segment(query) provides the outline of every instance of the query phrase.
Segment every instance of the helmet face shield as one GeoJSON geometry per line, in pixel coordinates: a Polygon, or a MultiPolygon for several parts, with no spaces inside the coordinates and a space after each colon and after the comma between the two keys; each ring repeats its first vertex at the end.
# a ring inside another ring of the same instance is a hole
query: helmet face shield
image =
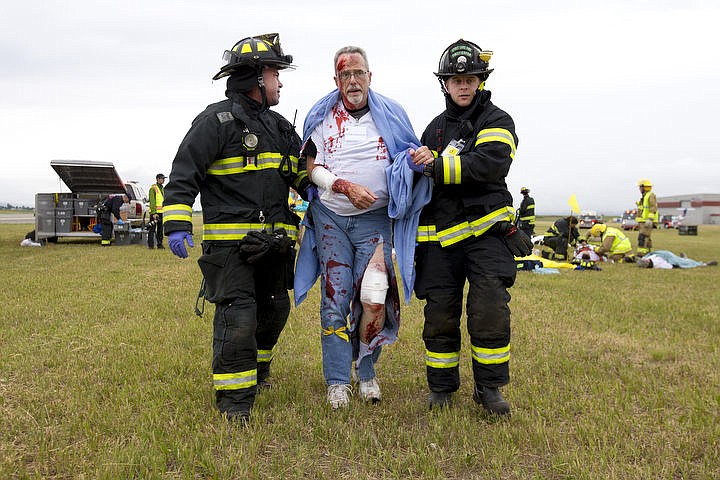
{"type": "Polygon", "coordinates": [[[245,38],[236,43],[230,50],[225,50],[223,57],[224,64],[219,71],[212,79],[215,80],[230,75],[238,70],[247,69],[257,72],[261,71],[263,67],[270,66],[280,69],[293,69],[296,67],[292,63],[293,58],[292,55],[285,55],[280,45],[279,34],[273,33],[271,34],[264,34],[245,38]]]}

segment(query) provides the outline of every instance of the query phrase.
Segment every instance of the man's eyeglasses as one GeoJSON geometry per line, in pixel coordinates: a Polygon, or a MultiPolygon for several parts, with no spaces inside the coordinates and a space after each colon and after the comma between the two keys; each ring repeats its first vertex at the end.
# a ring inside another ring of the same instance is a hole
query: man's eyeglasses
{"type": "Polygon", "coordinates": [[[368,72],[363,70],[345,70],[338,73],[338,76],[341,80],[346,81],[350,79],[353,75],[357,80],[361,80],[365,78],[368,72]]]}

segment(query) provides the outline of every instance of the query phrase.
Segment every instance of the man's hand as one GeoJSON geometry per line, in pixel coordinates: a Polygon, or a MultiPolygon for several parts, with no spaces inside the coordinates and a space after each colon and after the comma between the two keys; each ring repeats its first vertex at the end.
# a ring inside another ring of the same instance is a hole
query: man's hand
{"type": "Polygon", "coordinates": [[[408,161],[410,168],[417,172],[422,173],[425,165],[433,163],[435,159],[430,149],[426,146],[420,146],[417,150],[411,149],[409,151],[410,157],[408,161]]]}
{"type": "Polygon", "coordinates": [[[168,242],[171,252],[177,256],[181,258],[187,258],[188,254],[187,250],[185,246],[185,241],[187,241],[187,245],[192,248],[194,247],[194,243],[192,237],[190,233],[186,231],[175,231],[168,234],[168,242]]]}
{"type": "Polygon", "coordinates": [[[364,186],[339,178],[333,183],[332,188],[334,192],[344,194],[355,207],[359,209],[367,209],[377,200],[377,196],[374,193],[364,186]]]}
{"type": "Polygon", "coordinates": [[[532,242],[528,236],[522,231],[517,229],[512,223],[502,221],[496,223],[496,229],[503,237],[503,239],[511,253],[516,257],[523,257],[532,254],[532,242]]]}

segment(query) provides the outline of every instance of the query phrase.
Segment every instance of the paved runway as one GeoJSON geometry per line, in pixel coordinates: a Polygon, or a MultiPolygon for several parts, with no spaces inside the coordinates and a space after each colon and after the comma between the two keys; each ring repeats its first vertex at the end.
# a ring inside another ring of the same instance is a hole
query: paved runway
{"type": "Polygon", "coordinates": [[[19,214],[13,214],[0,214],[0,224],[35,224],[35,219],[33,214],[27,214],[23,213],[19,214]]]}

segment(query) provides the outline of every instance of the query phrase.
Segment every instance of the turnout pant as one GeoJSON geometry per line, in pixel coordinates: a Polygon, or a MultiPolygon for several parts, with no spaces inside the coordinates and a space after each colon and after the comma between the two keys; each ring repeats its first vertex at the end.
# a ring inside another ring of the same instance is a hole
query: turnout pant
{"type": "Polygon", "coordinates": [[[652,250],[652,244],[651,235],[653,231],[654,224],[653,224],[652,220],[648,220],[642,221],[642,219],[639,223],[639,231],[637,245],[638,243],[637,250],[638,255],[644,255],[648,253],[652,250]]]}
{"type": "Polygon", "coordinates": [[[567,259],[567,253],[569,245],[567,236],[547,236],[547,233],[543,241],[544,245],[550,247],[555,253],[554,258],[558,260],[563,260],[567,259]]]}
{"type": "Polygon", "coordinates": [[[147,242],[148,246],[152,248],[157,244],[157,246],[162,245],[163,237],[163,213],[157,213],[158,217],[157,223],[156,223],[148,230],[147,237],[147,242]]]}
{"type": "Polygon", "coordinates": [[[516,265],[512,255],[501,238],[490,234],[473,237],[444,248],[435,242],[422,244],[416,249],[416,271],[415,293],[418,298],[426,300],[423,336],[426,349],[426,369],[428,385],[432,392],[455,392],[460,386],[459,371],[462,303],[465,281],[469,281],[469,289],[466,301],[467,329],[470,336],[473,375],[475,384],[485,386],[501,386],[509,383],[510,329],[510,296],[507,289],[513,285],[516,273],[516,265]]]}
{"type": "Polygon", "coordinates": [[[114,229],[112,221],[111,212],[103,212],[100,214],[101,232],[101,245],[106,246],[110,245],[113,234],[113,229],[114,229]]]}
{"type": "Polygon", "coordinates": [[[292,253],[282,258],[278,255],[267,255],[252,265],[239,256],[239,243],[228,245],[203,242],[203,254],[198,261],[206,282],[206,299],[216,305],[213,326],[213,381],[216,392],[216,402],[220,412],[239,411],[249,411],[253,406],[258,382],[269,376],[273,350],[286,323],[291,308],[287,289],[292,280],[288,278],[288,268],[292,268],[292,253]]]}

